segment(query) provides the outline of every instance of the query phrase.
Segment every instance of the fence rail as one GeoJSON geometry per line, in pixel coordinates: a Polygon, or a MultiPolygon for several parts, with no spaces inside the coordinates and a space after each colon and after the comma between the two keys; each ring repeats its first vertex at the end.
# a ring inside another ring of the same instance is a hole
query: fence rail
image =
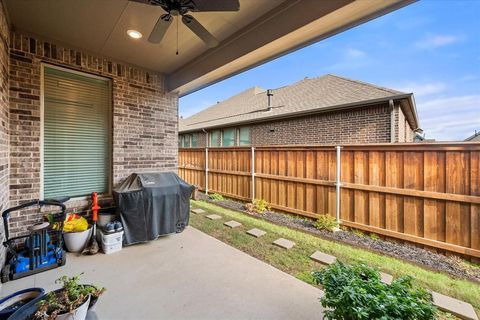
{"type": "Polygon", "coordinates": [[[480,258],[480,143],[436,143],[432,144],[382,144],[341,146],[339,153],[334,146],[282,146],[219,148],[209,148],[179,149],[179,175],[190,183],[198,185],[200,189],[223,194],[230,197],[245,200],[256,198],[265,199],[276,209],[314,218],[321,214],[337,215],[342,224],[348,226],[418,244],[480,258]],[[337,156],[339,165],[337,172],[337,156]]]}

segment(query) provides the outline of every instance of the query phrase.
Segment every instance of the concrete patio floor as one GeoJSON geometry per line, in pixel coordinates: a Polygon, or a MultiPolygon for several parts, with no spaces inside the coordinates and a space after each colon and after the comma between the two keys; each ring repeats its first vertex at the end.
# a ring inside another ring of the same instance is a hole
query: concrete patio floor
{"type": "Polygon", "coordinates": [[[322,319],[322,308],[319,302],[321,291],[267,264],[221,242],[189,226],[183,233],[158,239],[149,243],[125,248],[121,251],[110,255],[82,256],[68,255],[67,266],[4,284],[1,291],[1,296],[28,287],[39,286],[49,290],[57,288],[54,282],[56,278],[65,275],[71,276],[84,272],[82,278],[84,283],[94,283],[106,287],[107,291],[99,301],[96,311],[99,319],[322,319]]]}

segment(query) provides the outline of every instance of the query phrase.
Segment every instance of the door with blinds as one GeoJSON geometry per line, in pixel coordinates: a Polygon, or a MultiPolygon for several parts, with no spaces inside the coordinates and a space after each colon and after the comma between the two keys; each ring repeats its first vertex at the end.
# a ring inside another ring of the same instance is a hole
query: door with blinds
{"type": "Polygon", "coordinates": [[[104,193],[109,192],[111,126],[110,122],[111,98],[111,84],[109,79],[101,78],[57,68],[44,66],[44,101],[43,124],[43,193],[45,199],[65,196],[76,197],[88,195],[93,192],[104,193]]]}

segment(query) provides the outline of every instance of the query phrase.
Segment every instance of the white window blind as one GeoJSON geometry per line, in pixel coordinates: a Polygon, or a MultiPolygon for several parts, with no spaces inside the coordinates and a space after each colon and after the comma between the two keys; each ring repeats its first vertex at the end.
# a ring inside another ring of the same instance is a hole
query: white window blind
{"type": "Polygon", "coordinates": [[[98,78],[53,68],[45,67],[44,78],[44,175],[43,187],[45,199],[64,196],[84,196],[94,192],[103,193],[108,192],[110,167],[110,138],[111,130],[110,119],[111,97],[111,87],[110,80],[98,78]]]}

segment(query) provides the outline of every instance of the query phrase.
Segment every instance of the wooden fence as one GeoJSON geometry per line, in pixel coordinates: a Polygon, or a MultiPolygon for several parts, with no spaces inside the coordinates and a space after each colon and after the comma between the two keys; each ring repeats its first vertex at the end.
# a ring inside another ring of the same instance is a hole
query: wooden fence
{"type": "Polygon", "coordinates": [[[335,146],[287,146],[249,147],[194,149],[179,149],[179,175],[190,183],[198,185],[201,190],[218,193],[234,198],[250,201],[253,197],[265,199],[276,209],[314,218],[319,214],[330,214],[335,216],[337,199],[336,184],[340,183],[340,206],[338,214],[343,225],[435,248],[480,258],[480,143],[437,143],[433,144],[414,144],[350,145],[341,147],[340,160],[340,181],[336,181],[337,158],[335,146]]]}

